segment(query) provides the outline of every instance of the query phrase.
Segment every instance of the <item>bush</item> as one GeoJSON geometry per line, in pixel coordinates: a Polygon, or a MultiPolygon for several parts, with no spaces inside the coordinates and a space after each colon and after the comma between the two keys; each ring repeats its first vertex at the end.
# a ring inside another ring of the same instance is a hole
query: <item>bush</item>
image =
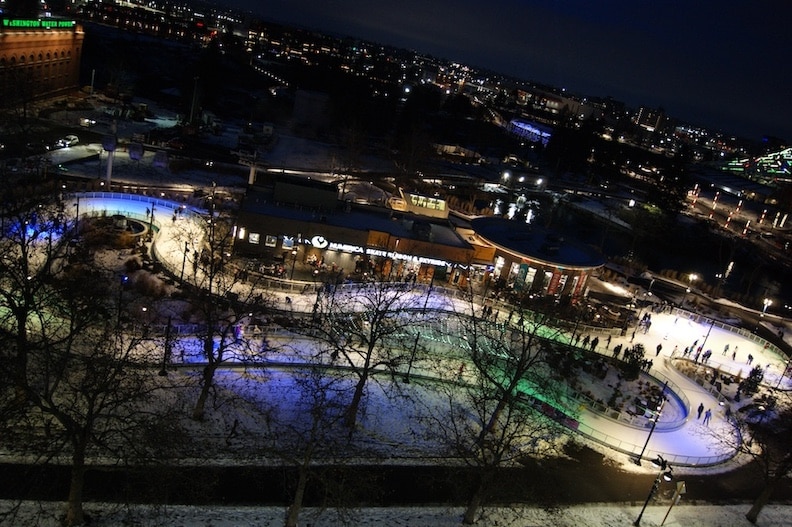
{"type": "Polygon", "coordinates": [[[142,269],[142,260],[138,257],[131,257],[124,262],[124,266],[125,270],[129,273],[142,269]]]}

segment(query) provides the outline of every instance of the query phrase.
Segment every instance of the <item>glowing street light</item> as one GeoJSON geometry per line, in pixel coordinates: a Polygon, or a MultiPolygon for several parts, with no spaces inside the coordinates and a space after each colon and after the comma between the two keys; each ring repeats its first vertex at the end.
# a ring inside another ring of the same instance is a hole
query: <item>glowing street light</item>
{"type": "Polygon", "coordinates": [[[661,399],[656,409],[655,415],[651,419],[652,424],[647,438],[640,453],[634,460],[635,464],[640,466],[643,455],[654,432],[658,421],[659,421],[664,406],[666,402],[666,393],[668,382],[667,380],[663,385],[661,392],[661,399]]]}
{"type": "Polygon", "coordinates": [[[688,275],[688,286],[686,289],[686,294],[687,294],[691,293],[692,287],[692,283],[698,279],[698,276],[694,273],[692,273],[688,275]]]}
{"type": "Polygon", "coordinates": [[[698,279],[698,277],[695,273],[691,273],[688,277],[689,285],[687,289],[688,294],[691,291],[692,283],[698,279]]]}
{"type": "Polygon", "coordinates": [[[291,251],[292,257],[292,264],[290,274],[290,280],[293,280],[294,272],[298,253],[297,248],[295,248],[291,251]]]}
{"type": "Polygon", "coordinates": [[[763,307],[761,315],[761,317],[764,317],[768,307],[772,304],[772,300],[768,298],[764,298],[763,303],[763,307]]]}
{"type": "Polygon", "coordinates": [[[632,524],[637,527],[640,526],[640,522],[643,514],[649,502],[657,491],[662,481],[670,482],[673,478],[672,468],[660,455],[652,462],[659,470],[645,502],[637,518],[632,524]]]}

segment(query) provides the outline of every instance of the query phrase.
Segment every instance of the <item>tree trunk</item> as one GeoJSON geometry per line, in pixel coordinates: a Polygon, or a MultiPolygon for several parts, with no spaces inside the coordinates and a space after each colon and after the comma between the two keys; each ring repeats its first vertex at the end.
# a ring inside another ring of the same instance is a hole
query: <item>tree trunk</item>
{"type": "Polygon", "coordinates": [[[359,379],[358,383],[356,385],[354,394],[350,404],[345,411],[344,420],[344,424],[351,429],[356,425],[356,420],[367,379],[367,374],[364,372],[359,379]]]}
{"type": "Polygon", "coordinates": [[[293,502],[288,509],[285,527],[297,527],[299,516],[302,506],[308,479],[308,465],[304,463],[300,467],[298,473],[298,480],[293,502]]]}
{"type": "Polygon", "coordinates": [[[216,368],[213,364],[209,364],[204,367],[202,375],[201,390],[192,414],[192,420],[201,421],[204,417],[205,405],[209,395],[212,386],[214,374],[216,368]]]}
{"type": "Polygon", "coordinates": [[[483,501],[485,486],[484,476],[479,476],[477,479],[476,486],[468,501],[466,508],[463,515],[462,522],[463,525],[474,525],[477,521],[477,517],[483,501]]]}
{"type": "Polygon", "coordinates": [[[27,400],[28,372],[27,374],[28,364],[28,351],[29,347],[28,343],[26,323],[27,323],[27,310],[25,313],[17,317],[17,324],[16,353],[14,369],[14,379],[16,399],[18,404],[24,404],[27,400]]]}
{"type": "Polygon", "coordinates": [[[498,403],[485,427],[483,428],[479,438],[479,443],[481,443],[485,440],[487,435],[493,431],[498,420],[501,414],[506,407],[507,403],[507,399],[504,395],[498,402],[498,403]]]}
{"type": "Polygon", "coordinates": [[[72,457],[71,477],[70,484],[66,515],[64,523],[67,527],[80,525],[84,524],[83,496],[85,465],[85,458],[84,445],[79,445],[72,457]]]}
{"type": "Polygon", "coordinates": [[[760,494],[754,502],[746,517],[751,523],[756,523],[759,515],[769,500],[775,488],[778,480],[775,476],[768,481],[760,494]]]}

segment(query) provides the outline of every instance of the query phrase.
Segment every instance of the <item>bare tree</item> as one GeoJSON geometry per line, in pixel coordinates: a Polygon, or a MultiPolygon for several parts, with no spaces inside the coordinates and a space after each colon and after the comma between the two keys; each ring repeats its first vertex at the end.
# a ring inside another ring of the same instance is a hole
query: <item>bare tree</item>
{"type": "Polygon", "coordinates": [[[731,427],[731,433],[717,428],[708,428],[706,433],[724,446],[750,458],[761,472],[764,482],[764,486],[745,516],[751,523],[756,523],[762,510],[769,502],[774,491],[782,480],[792,475],[792,449],[789,439],[792,428],[792,409],[789,405],[789,394],[783,394],[785,400],[779,403],[775,396],[765,394],[734,412],[727,406],[726,421],[731,427]]]}
{"type": "Polygon", "coordinates": [[[425,310],[422,306],[424,290],[410,283],[377,281],[361,284],[338,285],[330,283],[318,288],[313,311],[313,322],[306,327],[306,331],[326,344],[330,354],[330,360],[349,369],[357,378],[351,400],[346,409],[344,422],[350,429],[355,426],[367,383],[373,375],[384,370],[392,374],[396,372],[398,366],[407,362],[412,353],[406,342],[412,343],[410,328],[424,323],[425,310]]]}
{"type": "Polygon", "coordinates": [[[245,322],[270,310],[272,306],[254,279],[249,281],[247,273],[230,266],[228,262],[233,236],[230,221],[211,210],[201,248],[193,258],[193,281],[197,288],[190,300],[190,315],[200,328],[199,338],[202,343],[202,356],[205,361],[199,382],[200,390],[192,414],[194,420],[203,420],[207,400],[213,389],[215,374],[221,366],[230,360],[249,363],[256,361],[264,349],[258,342],[243,337],[242,330],[245,322]]]}
{"type": "Polygon", "coordinates": [[[20,186],[4,189],[4,199],[0,213],[0,310],[0,326],[5,330],[2,354],[14,366],[9,372],[12,381],[18,388],[17,399],[23,397],[27,379],[28,356],[32,349],[38,347],[36,326],[47,306],[53,302],[54,292],[51,284],[53,275],[59,266],[62,253],[64,236],[69,231],[62,203],[44,188],[20,186]]]}
{"type": "Polygon", "coordinates": [[[281,413],[273,421],[276,455],[297,469],[297,475],[292,499],[286,513],[285,527],[297,527],[307,488],[311,479],[320,477],[315,465],[317,461],[327,463],[342,451],[345,442],[342,427],[344,406],[341,401],[343,390],[339,377],[327,371],[309,366],[306,370],[292,371],[292,388],[296,392],[288,399],[296,401],[292,408],[279,408],[281,413]]]}
{"type": "Polygon", "coordinates": [[[554,326],[555,318],[548,313],[519,309],[501,321],[470,301],[470,312],[459,315],[463,330],[457,348],[468,351],[459,357],[461,363],[455,384],[444,385],[447,410],[430,412],[433,423],[430,430],[447,450],[475,468],[475,478],[462,520],[464,524],[476,524],[482,507],[487,501],[493,485],[496,481],[499,467],[516,462],[521,457],[547,452],[555,448],[554,439],[564,431],[561,422],[572,415],[564,401],[565,381],[555,376],[548,364],[553,338],[560,334],[554,326]]]}
{"type": "Polygon", "coordinates": [[[145,443],[140,440],[155,416],[146,401],[158,389],[138,340],[117,333],[107,305],[107,284],[97,272],[74,268],[61,276],[57,284],[59,302],[50,304],[46,312],[40,312],[39,345],[28,350],[28,364],[25,387],[27,407],[5,406],[0,413],[4,418],[5,432],[20,439],[16,444],[41,457],[44,462],[65,454],[71,461],[71,475],[64,523],[69,526],[84,524],[83,499],[84,478],[89,456],[108,455],[115,459],[126,459],[134,452],[139,452],[145,443]],[[84,283],[91,283],[93,287],[85,288],[84,283]]]}

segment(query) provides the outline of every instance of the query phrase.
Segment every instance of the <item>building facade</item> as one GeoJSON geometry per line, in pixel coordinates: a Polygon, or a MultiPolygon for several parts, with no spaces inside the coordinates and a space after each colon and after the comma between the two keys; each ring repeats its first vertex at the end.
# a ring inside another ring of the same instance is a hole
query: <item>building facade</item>
{"type": "Polygon", "coordinates": [[[586,295],[588,278],[605,264],[605,258],[595,249],[561,237],[555,232],[542,228],[498,217],[480,217],[471,221],[471,226],[477,238],[495,248],[492,270],[492,278],[499,281],[508,289],[529,294],[577,297],[586,295]]]}
{"type": "Polygon", "coordinates": [[[82,27],[74,21],[50,18],[36,19],[23,19],[1,18],[0,23],[0,106],[12,107],[38,99],[68,92],[79,88],[80,59],[83,47],[84,33],[82,27]]]}

